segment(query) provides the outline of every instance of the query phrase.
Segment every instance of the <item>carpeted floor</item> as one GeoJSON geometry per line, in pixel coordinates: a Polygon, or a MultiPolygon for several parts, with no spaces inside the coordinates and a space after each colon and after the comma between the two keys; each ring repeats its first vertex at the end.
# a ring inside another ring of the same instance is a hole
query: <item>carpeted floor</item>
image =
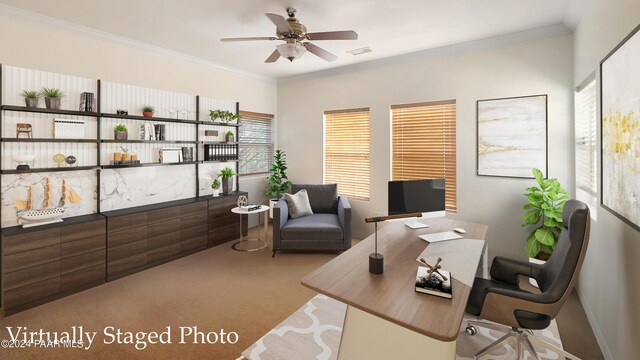
{"type": "MultiPolygon", "coordinates": [[[[83,326],[83,331],[99,332],[89,350],[45,348],[0,349],[0,359],[137,359],[142,358],[165,359],[235,359],[248,347],[317,294],[299,284],[303,277],[334,257],[337,253],[282,253],[272,259],[269,250],[247,253],[232,251],[229,243],[222,245],[35,308],[0,320],[0,340],[10,339],[6,327],[27,327],[28,331],[71,332],[73,326],[83,326]],[[103,330],[110,326],[125,332],[153,331],[162,332],[171,325],[171,344],[148,345],[144,350],[136,350],[135,344],[105,345],[103,330]],[[240,336],[236,344],[193,344],[193,336],[186,336],[186,344],[180,344],[180,326],[187,327],[197,326],[200,332],[235,332],[240,336]]],[[[572,299],[563,310],[565,318],[558,317],[558,324],[565,349],[585,359],[602,359],[595,340],[577,299],[572,299]],[[579,335],[563,333],[563,326],[572,331],[580,328],[579,335]]]]}

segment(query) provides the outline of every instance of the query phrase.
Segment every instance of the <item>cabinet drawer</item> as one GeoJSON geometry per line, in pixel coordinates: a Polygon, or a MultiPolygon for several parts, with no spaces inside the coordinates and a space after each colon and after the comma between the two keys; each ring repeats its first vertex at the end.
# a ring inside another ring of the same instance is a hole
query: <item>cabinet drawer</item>
{"type": "Polygon", "coordinates": [[[137,254],[146,253],[147,249],[147,241],[148,240],[144,239],[139,241],[122,245],[115,247],[109,248],[108,255],[108,261],[116,260],[137,254]]]}
{"type": "Polygon", "coordinates": [[[202,201],[202,202],[180,206],[180,217],[193,216],[199,215],[202,214],[207,214],[207,203],[206,201],[202,201]]]}
{"type": "Polygon", "coordinates": [[[206,235],[207,233],[208,228],[207,228],[206,224],[180,231],[180,237],[181,241],[184,240],[196,237],[202,235],[206,235]]]}
{"type": "Polygon", "coordinates": [[[60,242],[60,229],[58,228],[36,231],[16,235],[3,237],[3,254],[8,255],[20,252],[36,249],[59,244],[60,242]]]}
{"type": "Polygon", "coordinates": [[[180,243],[174,243],[167,246],[162,247],[154,249],[149,251],[147,255],[149,264],[151,263],[165,259],[179,254],[180,250],[180,243]]]}
{"type": "Polygon", "coordinates": [[[108,218],[107,223],[107,229],[109,233],[116,231],[119,231],[139,227],[147,224],[147,214],[148,213],[144,212],[139,213],[108,218]]]}
{"type": "Polygon", "coordinates": [[[147,228],[145,224],[145,226],[141,226],[127,230],[110,233],[108,233],[107,238],[107,245],[109,249],[116,246],[120,246],[126,244],[138,241],[147,238],[147,228]]]}
{"type": "Polygon", "coordinates": [[[154,237],[168,233],[178,231],[180,224],[180,219],[175,219],[159,223],[147,225],[147,237],[154,237]]]}
{"type": "Polygon", "coordinates": [[[3,261],[3,272],[4,274],[54,261],[59,261],[60,257],[60,245],[55,245],[43,248],[17,253],[12,255],[4,256],[3,261]]]}
{"type": "Polygon", "coordinates": [[[100,281],[104,282],[105,278],[105,263],[94,266],[60,276],[60,290],[63,291],[73,289],[94,282],[100,281]]]}
{"type": "Polygon", "coordinates": [[[60,277],[56,275],[56,277],[37,283],[28,286],[22,287],[4,292],[3,303],[3,309],[5,312],[9,309],[35,301],[58,292],[60,287],[60,277]]]}
{"type": "Polygon", "coordinates": [[[176,206],[167,208],[149,211],[147,214],[147,224],[158,223],[176,219],[180,218],[180,208],[176,206]]]}
{"type": "Polygon", "coordinates": [[[106,237],[104,234],[91,237],[64,243],[61,244],[61,258],[65,258],[75,256],[94,251],[98,250],[105,249],[106,245],[106,237]]]}
{"type": "Polygon", "coordinates": [[[89,253],[68,258],[61,260],[60,265],[60,270],[61,274],[65,274],[94,266],[105,263],[106,259],[106,253],[104,249],[89,253]]]}
{"type": "Polygon", "coordinates": [[[146,265],[147,261],[147,256],[146,252],[144,253],[135,255],[127,257],[117,260],[113,261],[109,261],[107,265],[107,275],[109,276],[120,273],[125,271],[130,270],[146,265]]]}
{"type": "Polygon", "coordinates": [[[199,214],[195,214],[191,216],[180,218],[180,222],[179,226],[181,230],[184,230],[202,225],[207,225],[207,220],[208,220],[206,212],[199,214]]]}
{"type": "Polygon", "coordinates": [[[178,244],[180,241],[180,232],[176,231],[177,232],[166,233],[162,235],[151,237],[147,239],[147,250],[151,250],[167,246],[173,244],[178,244]]]}
{"type": "Polygon", "coordinates": [[[180,252],[182,253],[198,249],[205,249],[207,246],[207,236],[205,235],[201,235],[203,236],[199,236],[191,238],[181,241],[180,246],[180,252]]]}
{"type": "Polygon", "coordinates": [[[4,276],[4,289],[8,290],[33,284],[55,277],[59,276],[60,272],[60,261],[55,261],[6,274],[4,276]]]}
{"type": "Polygon", "coordinates": [[[61,243],[92,237],[106,233],[106,223],[104,219],[102,220],[98,220],[85,223],[77,224],[66,226],[61,227],[60,232],[60,239],[61,243]]]}
{"type": "Polygon", "coordinates": [[[213,210],[229,210],[234,207],[238,205],[237,204],[238,197],[228,197],[228,198],[209,200],[208,206],[210,211],[213,210]]]}

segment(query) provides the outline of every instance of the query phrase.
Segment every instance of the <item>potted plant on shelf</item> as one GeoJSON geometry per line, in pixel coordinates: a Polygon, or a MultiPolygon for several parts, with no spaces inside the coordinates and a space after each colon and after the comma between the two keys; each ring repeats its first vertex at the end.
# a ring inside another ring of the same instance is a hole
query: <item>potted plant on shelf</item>
{"type": "Polygon", "coordinates": [[[283,194],[288,190],[289,190],[292,184],[288,179],[286,172],[287,168],[286,161],[286,154],[280,150],[276,150],[271,168],[271,174],[268,178],[268,186],[265,193],[273,197],[269,201],[270,207],[269,216],[273,219],[273,208],[283,194]]]}
{"type": "Polygon", "coordinates": [[[42,95],[45,97],[45,104],[47,109],[53,109],[55,110],[60,109],[61,98],[65,96],[61,90],[57,88],[51,88],[43,87],[41,91],[42,95]]]}
{"type": "Polygon", "coordinates": [[[40,96],[41,96],[39,92],[31,90],[23,90],[21,94],[20,95],[25,98],[25,103],[27,108],[37,108],[40,96]]]}
{"type": "Polygon", "coordinates": [[[219,196],[221,184],[217,177],[212,181],[211,187],[213,191],[213,197],[217,197],[219,196]]]}
{"type": "Polygon", "coordinates": [[[153,117],[154,111],[154,107],[149,105],[146,105],[142,107],[143,116],[146,117],[153,117]]]}
{"type": "Polygon", "coordinates": [[[232,178],[237,175],[236,174],[234,170],[229,167],[224,167],[217,176],[222,178],[222,185],[223,195],[229,195],[231,192],[233,187],[232,184],[232,178]]]}
{"type": "Polygon", "coordinates": [[[127,127],[123,124],[117,124],[114,128],[114,139],[117,140],[127,140],[128,136],[127,127]]]}
{"type": "MultiPolygon", "coordinates": [[[[530,229],[531,231],[526,243],[525,250],[532,263],[543,263],[548,260],[556,246],[559,236],[563,228],[563,222],[562,217],[564,205],[568,201],[569,197],[567,192],[555,178],[544,180],[541,170],[533,168],[532,172],[538,185],[527,188],[524,195],[528,198],[528,203],[522,207],[526,211],[522,218],[523,222],[522,226],[530,229]]],[[[531,283],[536,286],[535,280],[531,279],[531,283]]]]}
{"type": "Polygon", "coordinates": [[[240,117],[230,111],[217,109],[218,110],[210,110],[210,115],[211,121],[216,121],[228,123],[234,120],[238,120],[241,118],[240,117]]]}
{"type": "Polygon", "coordinates": [[[225,137],[225,141],[229,143],[235,142],[234,141],[234,135],[233,131],[230,130],[226,132],[225,137]]]}

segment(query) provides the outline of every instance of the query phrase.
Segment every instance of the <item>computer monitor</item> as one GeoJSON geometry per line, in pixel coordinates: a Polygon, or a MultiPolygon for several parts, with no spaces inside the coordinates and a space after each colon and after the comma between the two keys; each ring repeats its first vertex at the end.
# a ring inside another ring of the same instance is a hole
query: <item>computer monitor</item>
{"type": "Polygon", "coordinates": [[[438,217],[445,216],[445,179],[425,179],[423,180],[389,181],[388,186],[388,211],[389,215],[402,214],[416,212],[425,213],[424,217],[438,217]]]}

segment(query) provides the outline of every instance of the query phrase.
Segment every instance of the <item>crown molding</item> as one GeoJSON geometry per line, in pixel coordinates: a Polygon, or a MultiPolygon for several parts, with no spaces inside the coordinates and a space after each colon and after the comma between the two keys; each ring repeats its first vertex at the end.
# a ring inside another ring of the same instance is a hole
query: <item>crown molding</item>
{"type": "Polygon", "coordinates": [[[59,19],[25,10],[4,4],[0,4],[0,17],[51,27],[73,33],[82,35],[144,51],[152,54],[161,56],[169,59],[210,68],[239,76],[274,84],[276,83],[276,79],[226,66],[201,58],[182,53],[110,33],[80,25],[59,19]]]}
{"type": "Polygon", "coordinates": [[[431,49],[379,59],[373,60],[366,62],[347,65],[330,69],[303,74],[280,78],[276,81],[279,85],[288,83],[344,74],[357,71],[372,69],[425,59],[443,56],[463,53],[471,51],[502,46],[509,44],[524,42],[570,34],[571,30],[565,24],[558,24],[550,26],[482,39],[431,49]]]}
{"type": "Polygon", "coordinates": [[[567,11],[563,20],[563,24],[573,31],[576,29],[585,12],[586,8],[590,6],[591,0],[571,0],[568,6],[567,11]]]}

